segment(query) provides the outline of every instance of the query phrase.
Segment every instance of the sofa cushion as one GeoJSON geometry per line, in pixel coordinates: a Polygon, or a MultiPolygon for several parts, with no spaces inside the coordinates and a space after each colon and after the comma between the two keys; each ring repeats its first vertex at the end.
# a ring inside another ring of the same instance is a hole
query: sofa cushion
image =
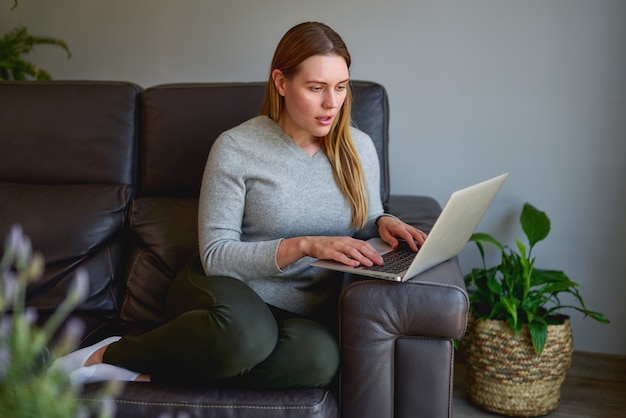
{"type": "Polygon", "coordinates": [[[139,193],[144,196],[169,196],[198,197],[202,175],[210,149],[214,141],[222,132],[243,122],[259,113],[264,91],[264,83],[191,83],[189,84],[173,84],[157,86],[146,89],[142,97],[143,125],[143,135],[141,139],[142,154],[141,169],[139,181],[139,193]]]}
{"type": "Polygon", "coordinates": [[[357,80],[351,82],[353,98],[353,103],[351,115],[353,125],[365,132],[371,137],[379,157],[381,176],[380,174],[381,187],[380,192],[383,205],[386,206],[390,195],[389,164],[388,148],[389,144],[389,127],[388,123],[389,119],[389,109],[387,93],[384,87],[378,83],[357,80]]]}
{"type": "Polygon", "coordinates": [[[38,82],[17,82],[3,81],[0,85],[0,123],[2,130],[0,145],[1,149],[10,149],[11,153],[0,153],[0,180],[27,183],[58,184],[96,183],[133,184],[136,148],[137,114],[137,102],[141,89],[134,84],[115,82],[70,82],[60,81],[38,82]]]}
{"type": "Polygon", "coordinates": [[[175,198],[144,197],[135,199],[131,207],[130,218],[135,240],[126,274],[126,287],[121,307],[120,318],[122,324],[150,328],[165,321],[163,310],[167,293],[172,280],[176,273],[181,270],[190,257],[198,252],[197,220],[198,198],[175,198]]]}
{"type": "Polygon", "coordinates": [[[123,246],[115,239],[124,224],[126,207],[132,194],[128,185],[35,185],[0,182],[0,236],[6,236],[14,224],[20,224],[32,242],[33,250],[44,255],[46,266],[42,279],[29,284],[27,304],[45,311],[55,309],[64,298],[73,280],[74,273],[77,267],[82,267],[89,273],[90,281],[89,297],[79,306],[78,311],[99,311],[109,317],[113,317],[116,310],[116,299],[112,285],[116,273],[115,269],[123,255],[123,246]]]}
{"type": "MultiPolygon", "coordinates": [[[[249,390],[226,388],[196,387],[176,387],[153,383],[149,384],[134,382],[129,382],[122,393],[115,398],[116,415],[122,417],[184,416],[189,417],[266,418],[337,418],[338,412],[337,403],[332,393],[327,389],[310,388],[278,390],[249,390]]],[[[86,393],[82,398],[87,401],[98,402],[97,397],[93,396],[94,391],[101,390],[101,385],[87,385],[86,393]]]]}

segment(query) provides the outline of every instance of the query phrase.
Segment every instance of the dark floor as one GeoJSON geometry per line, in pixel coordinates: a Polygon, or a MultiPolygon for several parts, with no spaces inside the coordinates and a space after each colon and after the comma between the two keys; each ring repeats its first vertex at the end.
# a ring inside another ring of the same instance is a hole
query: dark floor
{"type": "MultiPolygon", "coordinates": [[[[626,357],[575,352],[571,368],[561,390],[561,401],[559,407],[554,411],[546,416],[552,418],[626,418],[626,357]]],[[[455,366],[455,380],[452,418],[472,418],[495,417],[499,415],[488,412],[473,404],[465,389],[466,366],[458,363],[455,366]]]]}

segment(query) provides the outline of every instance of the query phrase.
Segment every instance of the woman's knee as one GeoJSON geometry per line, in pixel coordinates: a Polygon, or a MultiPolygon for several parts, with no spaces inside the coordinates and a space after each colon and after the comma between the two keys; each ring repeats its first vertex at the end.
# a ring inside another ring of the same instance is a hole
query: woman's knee
{"type": "Polygon", "coordinates": [[[214,367],[219,368],[224,368],[225,375],[234,375],[243,373],[264,360],[274,351],[278,337],[278,329],[274,321],[247,321],[229,310],[221,307],[217,307],[209,311],[201,311],[202,325],[195,331],[209,336],[211,341],[207,346],[205,354],[215,362],[214,367]],[[229,369],[233,372],[225,372],[229,369]]]}
{"type": "Polygon", "coordinates": [[[299,372],[306,381],[303,386],[325,386],[332,381],[338,369],[340,358],[338,345],[335,338],[328,329],[316,322],[303,319],[291,319],[285,321],[279,340],[288,340],[287,344],[292,345],[291,351],[295,357],[294,361],[298,364],[299,372]]]}

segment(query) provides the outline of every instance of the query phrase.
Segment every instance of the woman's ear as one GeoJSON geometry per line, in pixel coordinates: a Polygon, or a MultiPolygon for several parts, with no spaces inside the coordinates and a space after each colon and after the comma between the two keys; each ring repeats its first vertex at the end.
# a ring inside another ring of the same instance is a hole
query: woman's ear
{"type": "Polygon", "coordinates": [[[278,69],[274,69],[271,74],[272,79],[274,83],[275,87],[277,91],[281,96],[285,96],[285,85],[287,80],[286,79],[282,71],[278,69]]]}

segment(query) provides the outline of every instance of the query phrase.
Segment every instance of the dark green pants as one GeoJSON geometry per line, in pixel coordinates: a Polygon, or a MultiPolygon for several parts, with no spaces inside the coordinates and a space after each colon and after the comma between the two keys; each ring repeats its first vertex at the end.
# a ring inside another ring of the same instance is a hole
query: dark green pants
{"type": "Polygon", "coordinates": [[[169,322],[141,336],[125,336],[105,351],[104,362],[151,375],[153,381],[198,384],[216,384],[240,387],[267,388],[310,387],[325,386],[332,380],[338,368],[339,358],[337,343],[331,332],[317,322],[302,318],[277,319],[270,309],[255,292],[239,280],[230,278],[204,275],[198,260],[188,265],[175,279],[170,290],[166,305],[167,314],[172,318],[169,322]]]}

